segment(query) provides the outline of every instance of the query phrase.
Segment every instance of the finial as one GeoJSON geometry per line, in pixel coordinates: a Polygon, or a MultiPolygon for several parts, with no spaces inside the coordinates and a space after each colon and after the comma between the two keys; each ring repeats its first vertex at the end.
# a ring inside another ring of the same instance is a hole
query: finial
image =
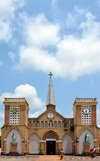
{"type": "Polygon", "coordinates": [[[49,78],[52,78],[52,74],[53,75],[51,71],[50,74],[47,74],[51,77],[49,78]]]}

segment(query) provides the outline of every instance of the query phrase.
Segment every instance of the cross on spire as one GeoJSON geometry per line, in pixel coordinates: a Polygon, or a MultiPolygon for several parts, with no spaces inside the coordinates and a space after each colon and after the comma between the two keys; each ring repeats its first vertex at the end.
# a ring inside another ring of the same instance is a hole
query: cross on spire
{"type": "Polygon", "coordinates": [[[52,78],[52,74],[53,75],[51,71],[50,74],[47,74],[51,77],[49,78],[52,78]]]}

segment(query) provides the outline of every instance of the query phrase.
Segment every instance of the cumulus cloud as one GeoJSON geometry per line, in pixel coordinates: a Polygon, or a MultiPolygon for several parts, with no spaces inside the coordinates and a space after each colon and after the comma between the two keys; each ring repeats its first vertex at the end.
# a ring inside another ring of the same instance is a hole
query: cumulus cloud
{"type": "Polygon", "coordinates": [[[13,26],[12,23],[12,22],[15,17],[15,12],[16,10],[24,5],[24,0],[18,0],[12,1],[14,0],[9,0],[3,1],[5,0],[0,0],[0,41],[3,41],[8,42],[11,38],[14,30],[12,26],[13,26]]]}
{"type": "Polygon", "coordinates": [[[76,13],[82,15],[84,14],[85,19],[80,21],[80,22],[77,27],[77,30],[81,31],[81,34],[76,36],[77,35],[72,35],[68,34],[64,35],[63,36],[62,38],[57,35],[60,35],[60,24],[53,23],[49,22],[43,14],[36,17],[31,18],[27,20],[27,16],[25,19],[24,28],[26,32],[24,36],[27,37],[26,40],[26,45],[24,45],[20,47],[19,58],[19,62],[17,68],[18,70],[30,69],[42,71],[47,73],[51,70],[53,72],[55,76],[64,77],[68,77],[74,80],[78,79],[79,76],[88,75],[92,73],[100,70],[100,38],[100,22],[97,22],[95,16],[93,16],[91,12],[84,10],[79,9],[81,8],[76,8],[76,13]],[[54,45],[56,49],[55,51],[50,51],[49,48],[50,44],[52,46],[54,45]]]}
{"type": "Polygon", "coordinates": [[[44,104],[40,98],[38,98],[37,93],[35,87],[32,86],[28,84],[24,84],[26,85],[21,85],[16,87],[15,90],[15,92],[13,93],[7,93],[9,92],[5,93],[3,93],[0,97],[0,101],[1,99],[2,103],[5,97],[10,98],[20,98],[25,97],[27,101],[29,104],[30,109],[35,109],[43,107],[44,104]]]}
{"type": "Polygon", "coordinates": [[[41,49],[36,48],[38,47],[28,47],[22,46],[20,49],[20,62],[17,66],[18,69],[28,69],[26,68],[32,69],[41,70],[45,72],[49,72],[51,68],[52,68],[53,71],[54,68],[58,68],[59,70],[59,65],[54,56],[48,53],[48,51],[41,49]],[[51,66],[52,63],[52,67],[51,66]]]}
{"type": "Polygon", "coordinates": [[[59,35],[58,37],[59,29],[59,25],[57,24],[50,23],[46,18],[44,14],[41,14],[36,17],[33,17],[29,18],[28,19],[27,14],[25,18],[25,13],[22,17],[22,18],[24,17],[25,22],[24,31],[25,39],[28,45],[32,45],[40,47],[43,46],[55,45],[59,40],[59,35]]]}

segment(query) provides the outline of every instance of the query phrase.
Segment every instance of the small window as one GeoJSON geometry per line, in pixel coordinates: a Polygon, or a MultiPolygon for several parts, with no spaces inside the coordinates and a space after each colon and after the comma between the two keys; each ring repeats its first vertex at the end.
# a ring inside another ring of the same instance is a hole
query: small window
{"type": "Polygon", "coordinates": [[[44,127],[44,121],[41,121],[41,127],[44,127]]]}
{"type": "Polygon", "coordinates": [[[36,127],[36,123],[37,122],[33,121],[33,127],[36,127]]]}
{"type": "Polygon", "coordinates": [[[48,123],[49,122],[45,121],[45,127],[48,127],[48,123]]]}
{"type": "Polygon", "coordinates": [[[58,126],[60,129],[61,125],[61,121],[58,122],[58,126]]]}
{"type": "Polygon", "coordinates": [[[37,127],[40,127],[40,122],[38,120],[37,125],[37,127]]]}
{"type": "Polygon", "coordinates": [[[65,121],[62,122],[62,127],[65,127],[65,121]]]}
{"type": "Polygon", "coordinates": [[[69,126],[69,122],[67,120],[66,125],[67,129],[69,126]]]}
{"type": "Polygon", "coordinates": [[[58,122],[54,121],[54,127],[57,127],[57,123],[58,122]]]}
{"type": "Polygon", "coordinates": [[[31,127],[31,121],[29,121],[29,127],[31,127]]]}

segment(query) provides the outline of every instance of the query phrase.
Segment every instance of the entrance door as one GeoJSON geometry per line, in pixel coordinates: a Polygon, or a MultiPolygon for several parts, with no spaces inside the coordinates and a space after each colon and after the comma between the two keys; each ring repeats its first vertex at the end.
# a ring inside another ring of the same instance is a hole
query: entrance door
{"type": "Polygon", "coordinates": [[[46,141],[46,145],[47,155],[55,155],[56,149],[56,141],[46,141]]]}

